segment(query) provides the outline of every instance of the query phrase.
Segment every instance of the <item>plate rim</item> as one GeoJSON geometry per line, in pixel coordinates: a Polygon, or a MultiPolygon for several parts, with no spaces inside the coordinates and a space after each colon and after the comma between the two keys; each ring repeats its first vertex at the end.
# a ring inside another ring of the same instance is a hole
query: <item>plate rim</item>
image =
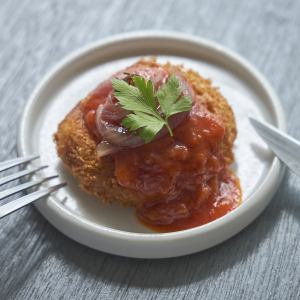
{"type": "MultiPolygon", "coordinates": [[[[60,61],[42,77],[39,83],[32,93],[27,102],[21,118],[17,138],[17,151],[19,155],[26,155],[26,143],[24,138],[24,132],[28,118],[30,118],[30,112],[33,107],[35,102],[39,95],[56,74],[75,61],[97,49],[101,51],[102,47],[126,41],[154,38],[155,39],[171,39],[181,43],[191,42],[195,45],[216,51],[226,56],[245,69],[259,82],[265,91],[269,95],[276,120],[276,127],[286,132],[286,124],[283,110],[278,97],[272,87],[261,73],[245,59],[239,54],[217,43],[217,42],[187,34],[170,31],[147,31],[136,31],[124,33],[108,37],[89,44],[73,52],[60,61]]],[[[102,235],[109,238],[134,242],[153,242],[160,243],[186,238],[190,238],[216,230],[218,230],[225,225],[246,214],[248,210],[254,209],[258,202],[261,202],[264,195],[267,191],[275,193],[282,179],[284,172],[284,168],[278,159],[275,156],[271,165],[264,179],[254,193],[248,197],[250,198],[236,209],[224,216],[214,221],[201,226],[177,232],[163,233],[139,233],[131,232],[110,228],[100,224],[96,224],[82,217],[77,216],[65,208],[61,207],[54,212],[66,222],[85,230],[102,235]]],[[[73,239],[90,247],[103,251],[105,251],[81,241],[65,230],[53,223],[47,215],[45,210],[46,206],[36,202],[35,205],[44,216],[47,219],[58,229],[73,239]]],[[[267,205],[273,196],[273,194],[259,212],[245,225],[240,228],[230,236],[235,234],[240,231],[255,219],[267,205]]],[[[132,256],[127,254],[114,253],[117,251],[111,251],[111,253],[127,256],[132,256]]],[[[171,257],[171,254],[164,257],[171,257]]],[[[204,248],[206,249],[214,245],[204,248]]]]}

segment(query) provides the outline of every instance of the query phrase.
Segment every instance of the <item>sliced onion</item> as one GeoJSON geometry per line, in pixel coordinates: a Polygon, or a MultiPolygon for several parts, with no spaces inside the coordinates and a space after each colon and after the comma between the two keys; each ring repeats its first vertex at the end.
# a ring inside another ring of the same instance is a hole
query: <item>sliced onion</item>
{"type": "Polygon", "coordinates": [[[108,155],[113,154],[121,150],[122,148],[116,146],[109,143],[105,141],[101,141],[97,146],[96,151],[97,149],[97,154],[99,157],[103,157],[108,155]]]}
{"type": "Polygon", "coordinates": [[[121,107],[117,99],[114,97],[112,91],[107,97],[107,98],[103,106],[103,108],[101,114],[101,119],[108,122],[109,123],[116,124],[120,124],[121,122],[125,117],[128,113],[126,110],[121,107]]]}
{"type": "MultiPolygon", "coordinates": [[[[143,140],[138,136],[129,132],[127,129],[119,125],[128,112],[120,107],[112,92],[108,94],[107,99],[104,105],[100,105],[96,111],[96,126],[103,139],[103,140],[97,147],[98,154],[101,156],[112,154],[124,148],[132,148],[140,146],[144,144],[143,140]]],[[[138,70],[137,68],[134,73],[142,76],[153,81],[157,87],[157,88],[166,81],[168,74],[162,69],[154,68],[157,70],[153,70],[150,68],[138,70]]],[[[190,112],[181,112],[170,117],[168,121],[171,128],[174,129],[186,119],[190,112]]],[[[176,74],[180,81],[183,95],[192,97],[193,103],[195,96],[194,91],[184,78],[180,74],[176,74]]],[[[166,127],[165,127],[156,135],[155,140],[163,137],[169,133],[166,127]]],[[[120,73],[117,77],[121,77],[120,73]]]]}
{"type": "Polygon", "coordinates": [[[133,134],[129,133],[127,129],[121,126],[115,125],[112,124],[105,121],[103,121],[102,117],[101,117],[103,109],[103,105],[100,105],[97,110],[96,113],[96,122],[97,128],[99,132],[105,141],[113,145],[120,147],[126,147],[130,148],[139,146],[143,144],[143,140],[140,137],[133,134]]]}

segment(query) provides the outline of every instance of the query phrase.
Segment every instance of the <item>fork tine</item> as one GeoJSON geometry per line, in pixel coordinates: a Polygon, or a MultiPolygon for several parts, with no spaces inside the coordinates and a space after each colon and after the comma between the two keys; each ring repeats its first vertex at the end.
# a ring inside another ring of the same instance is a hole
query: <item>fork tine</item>
{"type": "Polygon", "coordinates": [[[3,162],[0,163],[0,172],[21,164],[29,162],[38,158],[40,157],[38,156],[29,156],[27,157],[22,157],[18,158],[3,162]]]}
{"type": "Polygon", "coordinates": [[[35,181],[27,182],[0,192],[0,200],[4,199],[17,193],[25,190],[39,185],[49,180],[56,178],[58,178],[58,175],[52,175],[54,176],[50,176],[37,181],[35,181]]]}
{"type": "Polygon", "coordinates": [[[13,174],[7,176],[2,178],[0,178],[0,186],[14,180],[18,179],[27,175],[32,174],[40,170],[47,168],[49,166],[40,166],[42,167],[32,168],[34,169],[23,170],[13,174]]]}
{"type": "Polygon", "coordinates": [[[65,184],[67,183],[62,183],[55,185],[45,189],[37,191],[17,199],[13,200],[8,203],[1,206],[0,207],[0,218],[1,218],[25,206],[31,203],[47,196],[61,188],[67,185],[65,184]]]}

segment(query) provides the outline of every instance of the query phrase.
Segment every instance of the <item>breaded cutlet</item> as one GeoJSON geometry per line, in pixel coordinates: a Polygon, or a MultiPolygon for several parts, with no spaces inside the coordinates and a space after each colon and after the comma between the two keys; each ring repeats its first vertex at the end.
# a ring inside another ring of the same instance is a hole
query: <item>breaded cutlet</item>
{"type": "MultiPolygon", "coordinates": [[[[83,116],[83,106],[90,96],[87,96],[71,111],[59,125],[54,137],[56,143],[58,155],[70,171],[78,180],[81,186],[84,190],[105,202],[117,202],[123,205],[136,206],[141,200],[141,195],[137,192],[123,187],[119,185],[114,174],[115,167],[113,157],[109,155],[101,158],[97,154],[96,148],[97,144],[95,140],[88,131],[83,116]]],[[[232,149],[236,134],[236,124],[232,110],[226,100],[217,89],[212,86],[211,81],[204,78],[194,71],[185,69],[183,66],[168,64],[160,65],[154,60],[140,60],[134,66],[161,66],[171,73],[180,72],[185,79],[193,88],[196,94],[196,100],[202,103],[208,110],[216,115],[223,123],[225,127],[225,134],[221,149],[226,162],[229,164],[233,162],[233,156],[232,149]]]]}

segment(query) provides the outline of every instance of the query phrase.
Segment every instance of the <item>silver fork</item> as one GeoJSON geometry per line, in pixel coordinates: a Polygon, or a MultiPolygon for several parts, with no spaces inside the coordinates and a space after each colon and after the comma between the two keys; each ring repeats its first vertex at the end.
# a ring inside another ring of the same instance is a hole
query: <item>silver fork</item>
{"type": "MultiPolygon", "coordinates": [[[[24,191],[31,188],[40,186],[43,183],[50,180],[58,177],[58,175],[55,175],[47,177],[41,179],[32,181],[28,181],[19,185],[2,190],[0,188],[0,218],[1,218],[31,203],[47,196],[61,188],[67,184],[65,183],[61,183],[53,185],[49,187],[38,190],[16,199],[14,199],[6,203],[1,205],[1,200],[20,192],[24,191]]],[[[39,171],[48,167],[49,166],[41,166],[29,169],[25,168],[22,170],[6,176],[4,177],[0,177],[0,187],[3,185],[15,180],[34,174],[39,171]]],[[[0,173],[14,167],[19,166],[25,166],[30,162],[38,158],[38,156],[31,156],[27,157],[22,157],[14,159],[4,162],[0,163],[0,173]]]]}

